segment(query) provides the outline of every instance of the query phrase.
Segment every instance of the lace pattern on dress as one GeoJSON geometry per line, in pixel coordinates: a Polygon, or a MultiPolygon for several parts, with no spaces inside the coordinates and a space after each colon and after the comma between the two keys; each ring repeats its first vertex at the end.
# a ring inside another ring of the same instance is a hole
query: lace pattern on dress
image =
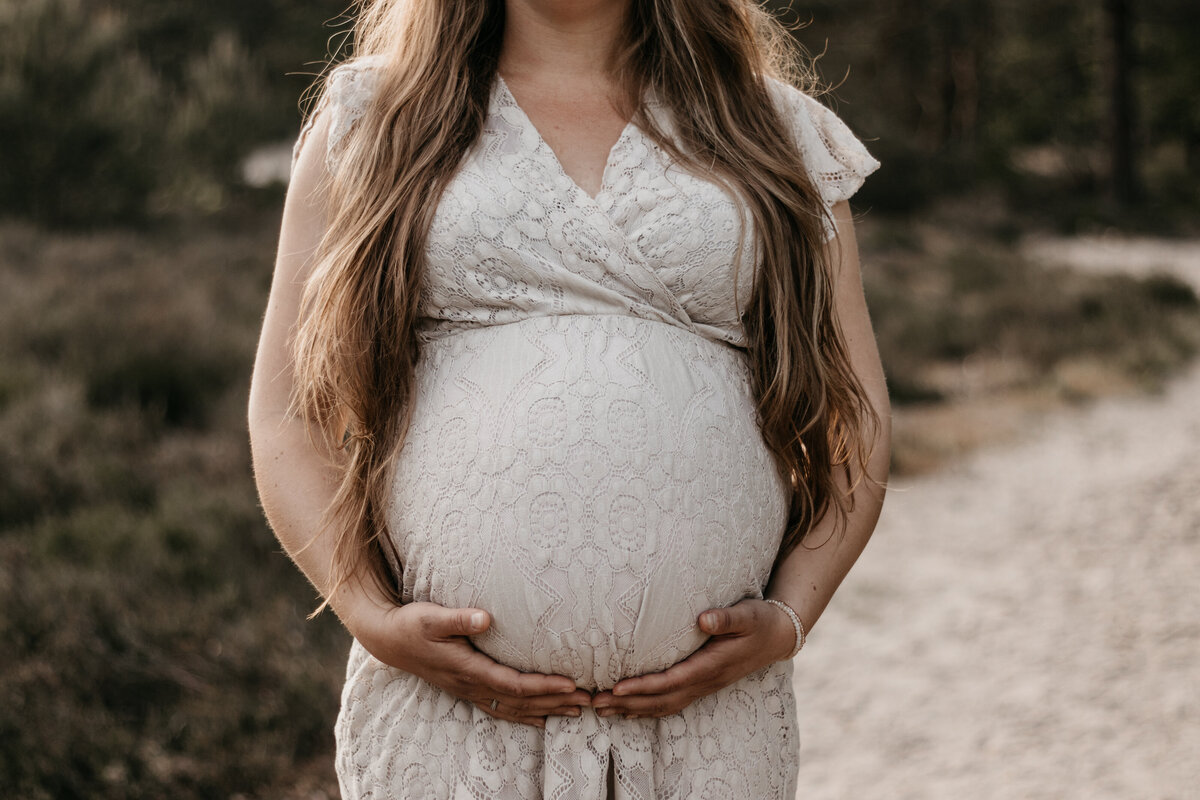
{"type": "MultiPolygon", "coordinates": [[[[809,95],[778,79],[767,80],[807,169],[822,197],[828,217],[823,220],[826,242],[837,236],[832,223],[832,209],[835,204],[854,195],[868,176],[880,168],[881,164],[833,111],[809,95]]],[[[293,169],[303,144],[316,119],[317,113],[328,106],[333,108],[325,163],[332,172],[344,148],[346,138],[372,98],[378,74],[374,68],[382,61],[378,56],[344,63],[333,69],[328,77],[321,104],[305,123],[293,148],[293,169]]],[[[617,144],[618,150],[626,144],[623,137],[617,144]]]]}
{"type": "Polygon", "coordinates": [[[848,199],[861,187],[866,177],[879,168],[880,164],[835,113],[811,96],[781,81],[771,79],[768,84],[773,90],[789,131],[803,158],[806,169],[816,185],[824,203],[828,216],[824,221],[826,242],[836,236],[836,230],[831,223],[833,206],[840,201],[848,199]]]}
{"type": "MultiPolygon", "coordinates": [[[[484,128],[440,198],[428,232],[418,331],[424,345],[414,386],[414,419],[394,473],[388,528],[402,561],[404,599],[487,608],[496,620],[475,646],[515,667],[572,674],[580,685],[600,686],[672,664],[701,644],[695,616],[706,607],[762,594],[786,520],[786,489],[758,433],[739,308],[750,297],[755,265],[738,248],[744,209],[725,189],[678,167],[636,125],[627,130],[611,151],[601,191],[593,198],[573,183],[504,85],[496,82],[484,128]]],[[[551,716],[544,730],[498,720],[425,681],[381,663],[354,643],[336,727],[338,776],[345,800],[431,798],[474,800],[604,800],[610,787],[616,800],[744,797],[789,800],[795,796],[798,754],[791,662],[774,664],[661,720],[551,716]]],[[[852,194],[878,164],[833,113],[788,85],[775,84],[783,115],[827,207],[852,194]]],[[[370,99],[375,75],[360,61],[333,70],[327,95],[330,133],[326,162],[333,172],[370,99]]]]}
{"type": "Polygon", "coordinates": [[[332,173],[344,149],[347,137],[354,125],[363,115],[373,95],[379,72],[372,68],[381,62],[376,56],[343,63],[332,69],[326,79],[326,85],[318,106],[304,123],[293,147],[291,164],[293,171],[301,150],[320,113],[328,109],[332,116],[330,121],[326,154],[326,166],[332,173]]]}

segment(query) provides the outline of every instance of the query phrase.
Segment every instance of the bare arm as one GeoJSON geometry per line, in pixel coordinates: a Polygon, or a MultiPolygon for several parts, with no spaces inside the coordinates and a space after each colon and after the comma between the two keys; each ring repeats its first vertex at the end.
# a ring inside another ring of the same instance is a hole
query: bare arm
{"type": "MultiPolygon", "coordinates": [[[[334,531],[319,527],[339,481],[337,471],[310,440],[306,423],[288,413],[295,374],[290,348],[291,332],[299,317],[304,283],[313,269],[314,256],[327,225],[327,199],[323,193],[328,114],[319,114],[301,149],[285,203],[276,266],[253,373],[249,407],[249,428],[255,476],[264,512],[281,545],[322,596],[330,596],[334,531]]],[[[497,717],[542,726],[548,714],[577,714],[590,697],[566,677],[525,674],[499,664],[473,648],[466,636],[481,633],[491,625],[491,618],[483,609],[448,609],[432,603],[393,604],[367,580],[349,580],[330,599],[330,605],[352,635],[378,660],[419,676],[497,717]]]]}
{"type": "MultiPolygon", "coordinates": [[[[854,492],[854,504],[842,536],[833,535],[833,518],[829,515],[811,531],[804,543],[776,565],[766,596],[792,605],[807,630],[811,629],[866,545],[880,514],[890,458],[890,409],[883,372],[864,297],[858,253],[849,203],[842,201],[833,208],[839,234],[830,244],[835,273],[837,309],[847,343],[852,369],[859,378],[880,420],[866,469],[869,479],[862,480],[854,492]]],[[[622,714],[628,717],[662,716],[675,713],[696,699],[712,693],[773,662],[788,658],[796,638],[790,618],[781,610],[760,600],[748,599],[728,608],[712,609],[701,614],[697,626],[713,637],[690,657],[663,672],[627,679],[592,700],[600,715],[622,714]]]]}
{"type": "MultiPolygon", "coordinates": [[[[281,545],[324,598],[330,589],[330,566],[333,549],[332,536],[316,529],[336,488],[338,475],[326,458],[312,446],[304,423],[288,414],[294,376],[289,337],[298,318],[303,287],[313,267],[313,259],[327,223],[326,197],[319,189],[325,174],[323,158],[327,134],[328,114],[319,114],[301,150],[285,203],[274,275],[254,367],[249,400],[249,429],[255,477],[264,512],[281,545]]],[[[361,582],[347,582],[329,603],[353,635],[362,621],[390,606],[382,594],[361,582]]]]}
{"type": "Polygon", "coordinates": [[[857,245],[848,203],[843,201],[834,208],[839,234],[831,243],[832,263],[836,265],[836,303],[846,341],[852,369],[861,382],[880,423],[871,443],[871,455],[865,466],[867,477],[860,481],[853,495],[854,505],[842,535],[835,534],[833,517],[829,514],[809,533],[804,542],[776,566],[767,595],[786,603],[794,609],[807,630],[811,630],[868,542],[881,512],[889,470],[891,442],[891,412],[883,370],[865,300],[857,245]]]}

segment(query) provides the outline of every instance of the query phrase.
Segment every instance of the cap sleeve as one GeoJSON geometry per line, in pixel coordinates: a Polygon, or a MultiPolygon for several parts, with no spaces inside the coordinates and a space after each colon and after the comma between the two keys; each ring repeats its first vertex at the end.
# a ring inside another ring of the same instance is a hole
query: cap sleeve
{"type": "Polygon", "coordinates": [[[317,107],[304,124],[293,148],[292,165],[293,171],[301,149],[319,114],[329,112],[330,116],[326,155],[326,165],[332,174],[344,149],[348,135],[356,123],[364,114],[373,95],[378,78],[378,60],[365,58],[343,63],[332,70],[326,78],[326,83],[317,107]]]}
{"type": "Polygon", "coordinates": [[[817,188],[829,216],[824,222],[826,242],[834,237],[836,232],[832,225],[832,209],[835,204],[850,197],[862,186],[866,177],[882,166],[836,114],[811,96],[782,81],[772,79],[783,118],[804,161],[805,167],[817,188]]]}

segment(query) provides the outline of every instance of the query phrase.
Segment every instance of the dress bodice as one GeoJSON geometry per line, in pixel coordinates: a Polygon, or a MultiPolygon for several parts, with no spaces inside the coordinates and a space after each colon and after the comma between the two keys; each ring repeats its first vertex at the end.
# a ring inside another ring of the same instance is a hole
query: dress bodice
{"type": "MultiPolygon", "coordinates": [[[[681,168],[634,123],[628,124],[609,154],[600,190],[594,198],[574,183],[500,77],[496,77],[483,130],[442,195],[429,231],[418,335],[426,341],[470,326],[503,324],[541,315],[624,314],[667,323],[740,348],[747,343],[739,319],[752,291],[755,263],[751,236],[739,250],[740,234],[750,217],[726,189],[681,168]]],[[[850,196],[879,164],[837,116],[805,93],[772,78],[768,86],[827,208],[850,196]]],[[[326,164],[335,171],[345,139],[370,101],[379,70],[379,60],[370,58],[342,64],[330,74],[327,97],[333,109],[326,164]]],[[[672,124],[664,105],[651,95],[645,99],[646,109],[668,134],[672,124]]],[[[826,224],[827,238],[836,232],[826,224]]]]}

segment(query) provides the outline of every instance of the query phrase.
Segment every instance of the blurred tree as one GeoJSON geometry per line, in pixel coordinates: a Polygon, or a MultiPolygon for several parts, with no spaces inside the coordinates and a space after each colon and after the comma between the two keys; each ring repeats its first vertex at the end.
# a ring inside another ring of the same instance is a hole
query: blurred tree
{"type": "Polygon", "coordinates": [[[1111,51],[1108,71],[1109,97],[1110,175],[1110,192],[1119,205],[1130,206],[1139,199],[1141,192],[1138,179],[1134,132],[1136,115],[1132,89],[1136,59],[1133,49],[1132,29],[1134,24],[1131,0],[1105,0],[1105,10],[1111,51]]]}
{"type": "Polygon", "coordinates": [[[1140,67],[1138,81],[1134,87],[1145,128],[1148,167],[1154,165],[1164,180],[1176,187],[1182,197],[1196,197],[1195,184],[1200,178],[1200,104],[1195,100],[1200,87],[1200,4],[1190,0],[1143,0],[1138,7],[1138,26],[1134,31],[1140,67]]]}
{"type": "Polygon", "coordinates": [[[182,56],[208,52],[218,38],[237,40],[253,57],[250,68],[268,90],[265,136],[284,136],[292,132],[297,117],[297,97],[321,68],[328,50],[335,49],[347,32],[346,0],[318,0],[299,4],[285,0],[206,0],[176,0],[167,4],[157,0],[107,0],[113,7],[124,11],[130,21],[133,44],[155,71],[178,87],[188,82],[188,59],[182,56]]]}
{"type": "Polygon", "coordinates": [[[0,35],[6,46],[0,50],[0,138],[3,142],[4,169],[0,173],[0,210],[48,221],[74,223],[89,221],[106,222],[139,216],[154,184],[155,168],[144,156],[157,153],[162,141],[159,127],[152,123],[160,117],[165,92],[160,81],[139,56],[127,48],[128,30],[121,15],[87,8],[78,0],[26,0],[0,5],[0,35]]]}
{"type": "MultiPolygon", "coordinates": [[[[912,210],[933,199],[994,184],[1011,188],[1020,206],[1070,207],[1062,199],[1094,198],[1108,185],[1124,198],[1143,192],[1148,207],[1195,204],[1193,184],[1200,171],[1200,46],[1200,2],[1185,0],[1109,0],[1102,3],[1051,0],[768,0],[765,4],[798,27],[794,35],[818,60],[824,77],[837,87],[837,108],[885,165],[880,175],[866,185],[862,199],[879,209],[912,210]]],[[[127,221],[166,212],[220,209],[238,190],[238,163],[251,148],[294,136],[299,122],[298,99],[347,31],[344,0],[299,3],[272,0],[0,0],[0,138],[0,213],[69,224],[127,221]]]]}
{"type": "Polygon", "coordinates": [[[252,147],[294,134],[298,124],[298,97],[312,75],[288,79],[287,73],[316,71],[305,65],[323,62],[328,31],[321,23],[337,14],[332,3],[308,4],[300,11],[285,3],[181,2],[164,3],[148,0],[0,0],[0,35],[7,44],[0,53],[0,214],[29,217],[53,225],[98,225],[137,222],[162,212],[210,212],[224,207],[239,181],[239,162],[252,147]]]}

